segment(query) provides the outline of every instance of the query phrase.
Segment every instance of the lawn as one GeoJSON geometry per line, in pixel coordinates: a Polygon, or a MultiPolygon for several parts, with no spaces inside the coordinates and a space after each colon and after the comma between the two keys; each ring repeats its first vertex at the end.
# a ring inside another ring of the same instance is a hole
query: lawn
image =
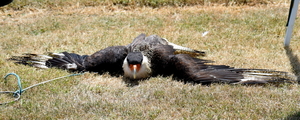
{"type": "MultiPolygon", "coordinates": [[[[116,4],[105,1],[101,2],[82,2],[82,0],[68,0],[64,2],[60,0],[50,1],[28,0],[24,2],[17,1],[7,6],[0,8],[0,70],[0,76],[4,76],[8,73],[13,72],[21,76],[23,88],[51,79],[71,74],[67,71],[56,69],[49,69],[43,70],[16,64],[6,60],[11,56],[27,53],[61,52],[66,51],[81,54],[91,54],[106,47],[116,45],[128,45],[139,33],[156,34],[174,43],[195,49],[206,51],[207,55],[204,59],[214,60],[216,64],[224,64],[240,68],[254,68],[269,69],[289,72],[291,74],[299,75],[300,67],[299,59],[300,49],[300,33],[299,20],[296,21],[290,48],[284,49],[283,44],[289,7],[289,1],[280,0],[268,1],[263,4],[241,4],[226,4],[219,1],[215,4],[208,2],[204,4],[187,5],[179,3],[171,5],[161,3],[145,6],[136,3],[126,4],[122,3],[116,4]],[[202,35],[207,32],[206,36],[202,35]]],[[[285,84],[278,86],[271,85],[261,86],[251,86],[216,84],[209,86],[187,84],[173,80],[171,76],[167,77],[160,76],[147,79],[134,86],[128,86],[121,77],[115,77],[108,74],[99,75],[95,73],[87,73],[83,75],[64,78],[26,90],[19,101],[9,104],[0,106],[0,118],[5,119],[295,119],[300,117],[300,89],[298,84],[285,84]]],[[[16,79],[11,76],[7,82],[0,82],[0,91],[14,91],[18,89],[16,79]]],[[[0,94],[0,102],[14,99],[4,94],[0,94]]]]}

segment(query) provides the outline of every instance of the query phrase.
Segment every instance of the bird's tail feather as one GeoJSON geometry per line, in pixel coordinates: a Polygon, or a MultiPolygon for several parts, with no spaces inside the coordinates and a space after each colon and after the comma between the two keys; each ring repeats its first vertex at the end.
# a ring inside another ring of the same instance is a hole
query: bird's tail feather
{"type": "Polygon", "coordinates": [[[34,54],[28,53],[24,54],[21,56],[13,56],[7,60],[11,60],[18,64],[28,65],[33,67],[46,69],[49,68],[54,67],[62,69],[65,69],[73,71],[80,71],[84,70],[83,62],[87,55],[83,55],[83,56],[73,53],[64,52],[60,53],[52,53],[50,52],[45,55],[39,54],[34,54]]]}

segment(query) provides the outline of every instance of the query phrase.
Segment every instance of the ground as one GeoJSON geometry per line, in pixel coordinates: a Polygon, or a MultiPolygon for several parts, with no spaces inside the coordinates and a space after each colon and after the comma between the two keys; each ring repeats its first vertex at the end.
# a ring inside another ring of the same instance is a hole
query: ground
{"type": "MultiPolygon", "coordinates": [[[[225,6],[221,5],[207,6],[202,5],[178,7],[168,6],[156,8],[144,7],[96,6],[84,6],[78,5],[43,7],[25,6],[19,9],[1,8],[0,15],[0,48],[1,52],[0,57],[0,75],[4,76],[8,73],[14,72],[21,76],[23,88],[37,83],[58,77],[73,74],[66,71],[55,69],[41,70],[27,66],[17,65],[7,60],[10,56],[26,53],[38,53],[67,51],[82,54],[91,54],[108,46],[117,45],[125,45],[131,42],[139,33],[156,34],[165,38],[174,43],[195,49],[206,51],[208,55],[203,58],[216,61],[214,64],[224,64],[240,68],[255,68],[279,70],[288,72],[292,75],[298,75],[299,67],[299,36],[300,29],[297,25],[300,21],[296,21],[290,48],[284,50],[283,43],[289,4],[284,3],[274,3],[274,4],[250,6],[225,6]],[[203,37],[204,32],[208,33],[203,37]]],[[[142,81],[137,85],[129,87],[121,77],[114,77],[107,74],[100,75],[93,73],[87,73],[80,76],[75,76],[61,79],[26,90],[22,95],[20,100],[12,104],[2,105],[0,117],[6,119],[133,119],[269,119],[298,118],[299,114],[300,89],[297,84],[286,84],[278,86],[271,85],[263,86],[248,86],[217,84],[209,86],[186,84],[179,81],[174,81],[171,76],[167,77],[158,76],[142,81]]],[[[7,83],[0,82],[0,91],[17,91],[17,83],[14,77],[9,77],[7,83]]],[[[1,102],[13,98],[1,94],[1,102]]]]}

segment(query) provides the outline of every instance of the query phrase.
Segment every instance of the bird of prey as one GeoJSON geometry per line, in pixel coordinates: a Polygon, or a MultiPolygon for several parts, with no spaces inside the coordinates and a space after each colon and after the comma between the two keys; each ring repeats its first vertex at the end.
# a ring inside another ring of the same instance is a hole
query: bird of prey
{"type": "Polygon", "coordinates": [[[123,75],[125,79],[136,80],[145,79],[150,77],[159,75],[164,76],[171,76],[175,79],[187,83],[206,84],[217,83],[240,84],[255,84],[276,83],[295,82],[294,76],[290,75],[286,72],[263,69],[251,69],[235,68],[225,65],[213,65],[213,61],[201,59],[198,56],[204,56],[206,52],[199,51],[169,42],[168,40],[157,35],[146,36],[146,34],[140,34],[129,44],[125,46],[111,46],[96,52],[91,55],[81,55],[74,53],[65,52],[59,53],[48,53],[47,55],[39,54],[25,54],[21,56],[14,56],[9,59],[14,61],[16,63],[28,65],[40,68],[49,68],[54,67],[67,70],[81,72],[83,71],[96,72],[100,74],[107,72],[113,75],[123,75]]]}

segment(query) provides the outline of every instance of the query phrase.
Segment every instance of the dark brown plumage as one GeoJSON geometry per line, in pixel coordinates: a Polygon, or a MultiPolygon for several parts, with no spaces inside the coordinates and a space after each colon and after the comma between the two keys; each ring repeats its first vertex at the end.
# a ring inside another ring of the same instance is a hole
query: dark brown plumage
{"type": "Polygon", "coordinates": [[[85,66],[85,71],[91,71],[100,73],[109,72],[109,73],[114,75],[123,74],[122,67],[123,62],[128,53],[127,51],[127,47],[123,46],[110,46],[112,47],[108,47],[93,54],[86,58],[82,64],[85,66]]]}
{"type": "Polygon", "coordinates": [[[13,0],[1,0],[0,3],[0,7],[10,4],[13,0]]]}
{"type": "Polygon", "coordinates": [[[27,54],[23,56],[15,56],[10,59],[16,61],[16,63],[24,64],[42,68],[54,67],[71,70],[72,71],[84,71],[97,72],[100,74],[107,72],[113,75],[124,75],[124,77],[131,80],[142,79],[158,75],[167,76],[172,75],[174,79],[187,82],[202,84],[220,83],[237,84],[256,84],[275,83],[296,82],[294,76],[290,75],[286,72],[263,69],[238,69],[224,65],[212,65],[213,61],[201,59],[194,56],[204,56],[204,52],[199,51],[177,45],[168,41],[167,40],[156,35],[146,36],[145,34],[141,34],[133,40],[133,42],[126,46],[112,46],[101,50],[91,55],[83,55],[83,56],[73,53],[64,52],[59,54],[51,53],[46,57],[45,55],[27,54]],[[178,54],[178,51],[184,51],[184,54],[178,54]]]}

